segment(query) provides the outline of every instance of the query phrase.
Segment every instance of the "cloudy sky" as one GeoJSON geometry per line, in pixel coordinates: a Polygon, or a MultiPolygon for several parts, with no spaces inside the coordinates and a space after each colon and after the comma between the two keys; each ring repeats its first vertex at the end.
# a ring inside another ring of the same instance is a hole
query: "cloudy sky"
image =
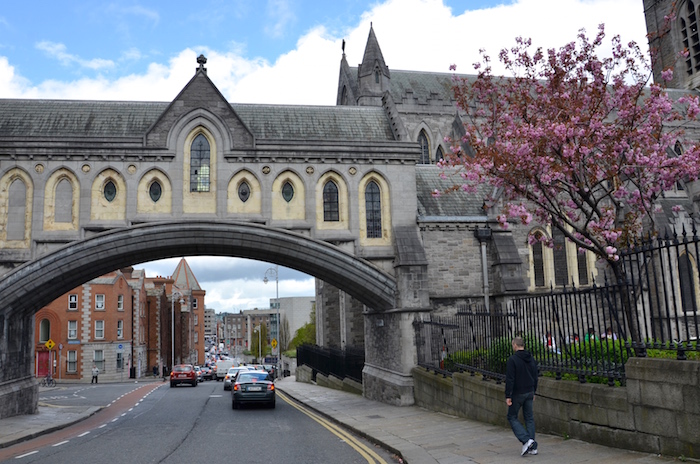
{"type": "MultiPolygon", "coordinates": [[[[450,64],[457,64],[457,72],[470,73],[482,47],[495,59],[500,49],[513,45],[516,36],[532,37],[534,45],[554,49],[574,40],[579,29],[585,28],[589,36],[595,35],[598,24],[604,23],[609,36],[620,35],[625,43],[634,40],[647,49],[642,0],[233,0],[165,1],[36,0],[5,2],[0,10],[0,98],[28,98],[171,101],[195,73],[197,55],[205,54],[209,76],[228,100],[237,103],[257,103],[334,105],[342,41],[346,41],[345,53],[351,66],[360,64],[371,22],[389,69],[449,72],[450,64]]],[[[206,305],[219,311],[269,307],[269,298],[275,298],[274,274],[267,286],[262,279],[272,264],[229,258],[187,257],[188,262],[207,294],[206,305]]],[[[313,279],[296,271],[279,268],[279,296],[313,296],[313,279]]],[[[143,264],[148,276],[172,274],[179,259],[143,264]]]]}

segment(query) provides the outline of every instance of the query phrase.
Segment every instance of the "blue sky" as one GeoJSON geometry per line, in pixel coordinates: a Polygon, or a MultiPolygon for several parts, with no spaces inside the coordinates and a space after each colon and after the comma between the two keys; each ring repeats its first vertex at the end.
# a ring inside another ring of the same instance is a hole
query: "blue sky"
{"type": "MultiPolygon", "coordinates": [[[[171,101],[194,74],[198,54],[206,55],[209,76],[228,100],[237,103],[258,103],[334,105],[343,38],[346,42],[346,55],[351,67],[360,63],[371,21],[389,68],[449,73],[449,66],[456,63],[458,72],[469,73],[482,47],[494,58],[500,49],[512,45],[516,36],[531,37],[535,45],[554,49],[574,40],[579,29],[585,28],[590,36],[595,35],[598,24],[605,23],[608,35],[620,34],[624,42],[635,40],[647,49],[642,0],[249,0],[149,1],[51,0],[5,2],[0,10],[0,98],[26,98],[171,101]]],[[[206,305],[221,311],[268,306],[269,299],[275,296],[274,285],[261,283],[269,264],[229,259],[187,258],[207,294],[206,305]]],[[[313,295],[313,280],[298,272],[280,268],[280,297],[313,295]]],[[[178,259],[145,265],[148,275],[169,275],[176,267],[178,259]]]]}

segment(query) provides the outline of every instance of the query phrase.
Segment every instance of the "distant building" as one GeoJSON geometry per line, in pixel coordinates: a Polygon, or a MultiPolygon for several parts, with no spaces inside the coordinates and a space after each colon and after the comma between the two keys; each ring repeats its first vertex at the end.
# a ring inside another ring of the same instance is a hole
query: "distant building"
{"type": "Polygon", "coordinates": [[[145,277],[145,272],[129,267],[109,273],[89,281],[58,298],[36,313],[34,372],[37,377],[44,377],[50,372],[55,378],[82,381],[90,381],[93,364],[100,369],[100,381],[113,381],[140,377],[152,373],[155,366],[160,376],[164,365],[170,367],[173,359],[173,344],[175,363],[197,363],[204,360],[204,302],[205,292],[201,288],[184,258],[178,265],[172,277],[145,277]],[[173,315],[175,332],[172,337],[173,315]]]}

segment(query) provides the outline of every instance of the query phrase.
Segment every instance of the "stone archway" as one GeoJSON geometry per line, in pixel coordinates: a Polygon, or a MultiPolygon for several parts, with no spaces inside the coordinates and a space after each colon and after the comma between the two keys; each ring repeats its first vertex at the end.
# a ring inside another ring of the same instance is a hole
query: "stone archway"
{"type": "Polygon", "coordinates": [[[68,290],[100,275],[122,267],[163,258],[182,256],[205,255],[240,257],[271,262],[310,274],[341,289],[375,311],[385,311],[396,307],[397,284],[393,277],[364,260],[358,258],[330,244],[295,233],[252,223],[220,221],[190,221],[149,223],[102,233],[85,240],[74,242],[36,260],[26,263],[0,280],[0,343],[0,403],[13,404],[12,411],[0,411],[0,417],[35,412],[38,396],[30,370],[32,346],[32,317],[35,312],[68,290]]]}

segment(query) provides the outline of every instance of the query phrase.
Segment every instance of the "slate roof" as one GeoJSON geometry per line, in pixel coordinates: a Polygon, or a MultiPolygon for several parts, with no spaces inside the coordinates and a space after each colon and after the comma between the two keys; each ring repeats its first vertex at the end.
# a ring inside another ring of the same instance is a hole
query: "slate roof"
{"type": "Polygon", "coordinates": [[[174,285],[179,288],[185,290],[202,290],[194,274],[186,260],[183,257],[176,268],[172,277],[174,281],[174,285]]]}
{"type": "Polygon", "coordinates": [[[317,106],[268,105],[252,104],[233,104],[233,108],[257,139],[340,140],[395,140],[385,111],[380,107],[317,106]]]}
{"type": "Polygon", "coordinates": [[[141,137],[167,107],[169,103],[153,102],[82,101],[58,100],[0,99],[0,136],[9,137],[141,137]]]}
{"type": "Polygon", "coordinates": [[[441,168],[433,165],[422,165],[416,167],[416,185],[418,205],[418,218],[435,217],[482,217],[486,216],[483,206],[485,197],[491,192],[492,187],[485,185],[479,187],[476,193],[469,193],[459,190],[435,198],[432,194],[435,189],[442,191],[460,182],[461,177],[440,179],[441,168]]]}
{"type": "MultiPolygon", "coordinates": [[[[78,137],[94,137],[141,138],[168,107],[168,102],[136,102],[0,99],[0,137],[45,138],[78,137]]],[[[327,140],[395,140],[383,108],[364,107],[309,106],[234,104],[233,109],[258,139],[327,140]]]]}

